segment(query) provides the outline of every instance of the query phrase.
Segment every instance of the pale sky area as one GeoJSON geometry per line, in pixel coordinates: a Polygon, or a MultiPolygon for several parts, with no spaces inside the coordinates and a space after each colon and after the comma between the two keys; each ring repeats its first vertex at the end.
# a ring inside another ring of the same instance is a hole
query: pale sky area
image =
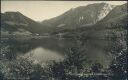
{"type": "Polygon", "coordinates": [[[36,21],[43,21],[43,20],[52,18],[58,16],[72,8],[75,8],[79,6],[85,6],[89,4],[98,3],[106,2],[107,3],[114,5],[121,5],[127,2],[125,1],[1,1],[1,12],[3,13],[7,11],[18,11],[25,15],[26,16],[36,21]]]}

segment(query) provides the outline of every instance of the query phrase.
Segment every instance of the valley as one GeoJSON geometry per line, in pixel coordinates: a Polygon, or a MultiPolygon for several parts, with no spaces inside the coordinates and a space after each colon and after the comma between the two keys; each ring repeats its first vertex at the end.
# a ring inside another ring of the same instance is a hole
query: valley
{"type": "MultiPolygon", "coordinates": [[[[9,12],[1,13],[1,41],[0,48],[1,46],[0,61],[0,74],[4,75],[5,80],[11,77],[18,79],[23,77],[34,80],[93,80],[125,80],[127,72],[126,73],[127,60],[126,62],[127,48],[127,34],[128,26],[127,22],[128,22],[127,4],[119,5],[112,5],[105,3],[96,3],[85,6],[81,6],[76,8],[73,8],[58,16],[41,22],[37,22],[31,19],[19,12],[9,12]],[[15,77],[17,73],[18,77],[15,77]]],[[[1,75],[0,78],[1,80],[1,75]]]]}

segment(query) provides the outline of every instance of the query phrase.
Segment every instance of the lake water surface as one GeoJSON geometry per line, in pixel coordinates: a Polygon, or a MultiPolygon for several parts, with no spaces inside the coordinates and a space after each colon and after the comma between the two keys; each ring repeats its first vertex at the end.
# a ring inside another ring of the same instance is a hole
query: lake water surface
{"type": "MultiPolygon", "coordinates": [[[[46,37],[44,38],[38,39],[22,40],[15,40],[13,39],[3,40],[3,42],[2,46],[4,46],[4,48],[8,48],[5,50],[3,50],[8,52],[5,56],[10,59],[15,59],[15,57],[23,56],[31,58],[35,63],[39,62],[42,63],[53,60],[57,61],[61,61],[66,58],[67,54],[69,54],[69,49],[73,47],[77,47],[77,43],[76,40],[71,39],[57,38],[50,37],[46,37]]],[[[91,60],[95,61],[99,60],[99,62],[105,65],[107,65],[108,62],[109,64],[110,57],[111,55],[106,54],[109,52],[106,52],[106,48],[108,48],[110,43],[109,41],[105,40],[99,40],[93,39],[91,40],[87,40],[85,41],[83,46],[81,46],[81,49],[83,49],[87,52],[84,53],[87,58],[91,60]]]]}
{"type": "Polygon", "coordinates": [[[35,39],[27,40],[23,40],[19,41],[11,39],[5,40],[3,40],[3,43],[7,49],[9,49],[10,54],[7,54],[7,57],[11,58],[20,57],[18,56],[23,56],[28,57],[32,59],[36,62],[44,63],[45,62],[53,60],[58,61],[62,61],[66,56],[67,53],[68,55],[68,49],[74,46],[75,46],[75,41],[74,41],[70,39],[63,39],[51,38],[47,37],[49,38],[35,39]]]}

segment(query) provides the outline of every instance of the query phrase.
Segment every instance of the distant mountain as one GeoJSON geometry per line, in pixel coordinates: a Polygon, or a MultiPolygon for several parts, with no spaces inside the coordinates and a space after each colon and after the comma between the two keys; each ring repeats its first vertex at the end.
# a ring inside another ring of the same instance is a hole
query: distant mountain
{"type": "Polygon", "coordinates": [[[127,4],[122,4],[124,5],[117,6],[108,13],[108,15],[107,15],[101,20],[94,25],[93,24],[93,28],[100,28],[98,29],[105,28],[106,29],[107,28],[111,29],[120,28],[126,29],[127,28],[128,16],[128,9],[127,4]]]}
{"type": "Polygon", "coordinates": [[[88,25],[91,25],[96,23],[105,17],[114,7],[114,6],[109,4],[103,3],[94,3],[96,4],[91,4],[86,6],[82,6],[75,8],[71,9],[63,14],[54,18],[47,20],[43,21],[42,24],[46,26],[60,28],[72,29],[88,25]]]}
{"type": "Polygon", "coordinates": [[[82,33],[90,29],[93,29],[94,31],[98,30],[109,29],[121,28],[125,28],[126,30],[127,26],[128,16],[127,9],[128,11],[127,4],[122,4],[124,5],[117,6],[110,11],[104,18],[99,21],[96,21],[98,22],[92,25],[88,25],[81,27],[76,28],[78,29],[69,30],[65,29],[59,32],[59,31],[55,33],[61,33],[62,31],[62,33],[66,32],[70,32],[69,33],[73,31],[73,32],[82,33]]]}
{"type": "Polygon", "coordinates": [[[26,34],[38,33],[39,34],[44,33],[46,30],[46,28],[45,28],[39,23],[25,16],[19,12],[4,12],[6,13],[1,13],[1,28],[2,32],[9,33],[20,34],[21,33],[25,35],[26,34]]]}

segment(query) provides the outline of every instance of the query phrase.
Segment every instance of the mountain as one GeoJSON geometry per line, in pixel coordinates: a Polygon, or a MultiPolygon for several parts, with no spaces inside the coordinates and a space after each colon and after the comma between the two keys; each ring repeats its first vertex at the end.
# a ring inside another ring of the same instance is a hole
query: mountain
{"type": "Polygon", "coordinates": [[[4,12],[6,13],[1,13],[1,28],[2,32],[6,33],[21,34],[25,34],[23,35],[35,33],[41,34],[45,32],[46,28],[45,28],[39,23],[25,16],[19,12],[4,12]]]}
{"type": "Polygon", "coordinates": [[[87,33],[89,29],[90,30],[95,31],[100,30],[104,30],[108,29],[112,30],[117,28],[120,29],[118,28],[122,29],[120,28],[125,29],[127,29],[128,13],[127,14],[128,7],[127,9],[127,4],[122,4],[124,5],[117,6],[111,10],[108,14],[109,15],[107,15],[102,19],[96,23],[92,25],[87,25],[82,27],[78,27],[78,28],[72,30],[68,30],[66,29],[59,32],[59,31],[55,33],[68,33],[69,31],[69,35],[71,33],[81,34],[85,32],[87,33]]]}
{"type": "Polygon", "coordinates": [[[107,30],[105,31],[104,31],[104,35],[106,35],[107,34],[110,38],[110,34],[108,33],[110,33],[116,36],[117,37],[123,37],[123,35],[124,33],[126,37],[126,30],[128,29],[127,24],[128,20],[128,16],[127,9],[128,11],[127,4],[124,4],[116,7],[111,11],[110,12],[108,15],[92,27],[99,30],[99,29],[102,30],[107,30]]]}
{"type": "Polygon", "coordinates": [[[86,6],[82,6],[75,8],[73,8],[61,15],[51,19],[43,21],[42,23],[44,26],[55,27],[58,29],[59,28],[69,29],[73,29],[79,27],[85,26],[87,25],[91,25],[96,23],[105,17],[114,7],[115,6],[105,3],[94,3],[96,4],[91,4],[86,6]]]}
{"type": "Polygon", "coordinates": [[[37,34],[49,33],[62,30],[67,29],[74,29],[80,27],[91,25],[96,23],[105,17],[114,7],[115,6],[104,3],[97,3],[95,4],[91,4],[86,6],[82,6],[72,9],[71,9],[63,14],[54,18],[51,18],[53,19],[43,21],[40,25],[40,23],[33,20],[25,16],[19,12],[9,12],[1,13],[1,27],[2,33],[6,34],[14,32],[12,33],[17,34],[22,34],[20,33],[26,34],[39,33],[37,34]]]}

